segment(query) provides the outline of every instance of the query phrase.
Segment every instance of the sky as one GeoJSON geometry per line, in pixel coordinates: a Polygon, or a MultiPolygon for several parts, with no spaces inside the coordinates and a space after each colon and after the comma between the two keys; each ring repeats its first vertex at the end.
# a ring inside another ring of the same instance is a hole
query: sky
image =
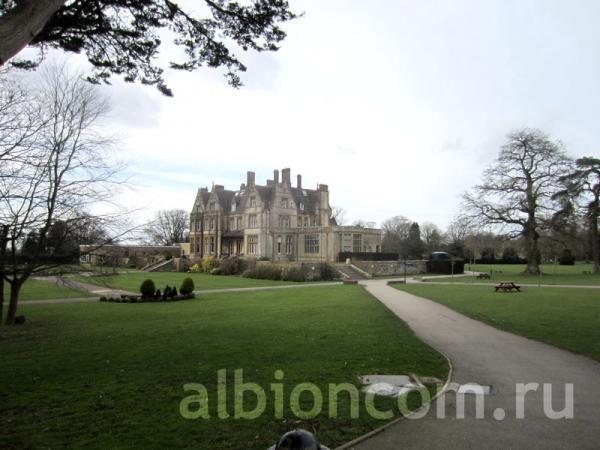
{"type": "MultiPolygon", "coordinates": [[[[291,168],[293,181],[300,172],[305,187],[329,184],[331,205],[347,209],[347,219],[380,222],[399,214],[419,222],[432,221],[444,229],[458,211],[462,193],[481,179],[482,171],[495,159],[508,131],[523,127],[540,128],[563,143],[570,156],[600,155],[600,26],[600,3],[596,0],[485,0],[387,0],[289,0],[293,10],[305,16],[284,27],[289,34],[278,53],[240,54],[249,71],[241,76],[245,86],[237,90],[227,85],[221,70],[203,69],[193,73],[169,71],[166,80],[176,96],[163,98],[153,87],[125,84],[115,79],[113,85],[101,89],[113,102],[109,128],[120,137],[119,154],[129,164],[130,187],[118,196],[123,205],[136,209],[140,220],[151,217],[158,209],[191,208],[198,188],[216,183],[235,190],[245,180],[247,170],[255,171],[259,185],[273,176],[273,169],[291,168]]],[[[172,50],[167,48],[162,56],[168,59],[172,50]]]]}

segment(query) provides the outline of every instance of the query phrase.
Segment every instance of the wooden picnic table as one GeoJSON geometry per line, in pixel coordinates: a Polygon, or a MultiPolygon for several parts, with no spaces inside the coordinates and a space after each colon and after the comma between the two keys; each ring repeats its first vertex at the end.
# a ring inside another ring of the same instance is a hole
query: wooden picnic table
{"type": "Polygon", "coordinates": [[[499,284],[495,286],[495,290],[496,292],[500,291],[505,292],[511,292],[515,290],[520,293],[520,286],[515,284],[514,282],[500,282],[499,284]]]}

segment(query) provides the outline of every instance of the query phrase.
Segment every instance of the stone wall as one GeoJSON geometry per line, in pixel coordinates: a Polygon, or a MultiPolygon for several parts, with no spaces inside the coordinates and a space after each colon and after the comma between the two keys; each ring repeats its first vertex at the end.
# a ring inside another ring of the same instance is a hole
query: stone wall
{"type": "MultiPolygon", "coordinates": [[[[353,265],[368,273],[372,276],[388,276],[403,275],[405,270],[404,261],[352,261],[353,265]]],[[[413,260],[411,261],[406,261],[406,274],[411,275],[426,273],[426,260],[413,260]]]]}

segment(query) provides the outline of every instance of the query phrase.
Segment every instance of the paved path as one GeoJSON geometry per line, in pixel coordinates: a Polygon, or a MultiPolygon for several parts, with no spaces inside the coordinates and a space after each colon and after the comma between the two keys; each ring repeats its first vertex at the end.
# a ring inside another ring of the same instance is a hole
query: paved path
{"type": "MultiPolygon", "coordinates": [[[[25,301],[21,304],[33,305],[40,304],[65,304],[74,303],[97,302],[100,296],[120,296],[121,294],[128,295],[136,295],[125,291],[110,289],[102,289],[95,285],[88,284],[77,282],[70,280],[75,284],[63,283],[63,285],[71,287],[75,289],[96,293],[98,297],[72,298],[58,299],[36,300],[25,301]]],[[[209,289],[205,290],[197,290],[193,292],[197,295],[204,295],[216,293],[241,292],[247,292],[292,289],[332,286],[341,285],[341,282],[322,282],[320,283],[308,283],[304,284],[300,283],[292,285],[266,286],[260,287],[236,288],[209,289]]]]}
{"type": "Polygon", "coordinates": [[[47,277],[36,277],[35,280],[50,282],[62,286],[76,290],[88,292],[92,293],[98,296],[112,296],[117,297],[121,295],[136,295],[133,293],[128,291],[95,285],[95,284],[80,282],[68,277],[49,276],[47,277]]]}
{"type": "Polygon", "coordinates": [[[548,345],[507,333],[466,317],[434,302],[411,295],[388,286],[385,281],[369,281],[361,282],[376,297],[409,325],[420,338],[449,357],[454,367],[453,381],[460,383],[472,382],[492,386],[491,394],[485,397],[484,420],[475,418],[474,397],[467,398],[466,419],[456,419],[456,396],[448,394],[446,398],[446,419],[437,419],[434,407],[425,418],[417,420],[403,420],[371,438],[353,447],[360,450],[403,449],[526,449],[536,448],[553,449],[591,449],[600,447],[600,364],[592,360],[548,345]],[[550,420],[542,412],[542,383],[553,383],[553,406],[555,410],[563,410],[565,383],[574,383],[574,420],[550,420]],[[525,420],[516,420],[516,383],[541,383],[538,392],[528,393],[525,399],[525,420]],[[505,421],[494,420],[494,412],[500,407],[506,415],[505,421]]]}

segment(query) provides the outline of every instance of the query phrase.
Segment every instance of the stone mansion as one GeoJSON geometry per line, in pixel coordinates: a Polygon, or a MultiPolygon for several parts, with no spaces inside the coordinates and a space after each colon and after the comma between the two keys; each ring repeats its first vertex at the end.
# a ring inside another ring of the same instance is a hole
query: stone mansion
{"type": "Polygon", "coordinates": [[[296,187],[292,186],[290,169],[283,169],[279,179],[279,171],[275,169],[273,178],[263,186],[255,184],[255,172],[248,172],[246,182],[241,184],[239,190],[226,190],[222,185],[214,185],[211,191],[205,188],[199,189],[191,212],[189,258],[196,259],[211,255],[217,257],[234,255],[268,259],[274,261],[307,262],[336,262],[340,252],[381,252],[381,230],[358,227],[339,226],[332,217],[332,212],[329,202],[328,185],[319,184],[316,190],[303,188],[301,175],[297,176],[296,187]]]}

